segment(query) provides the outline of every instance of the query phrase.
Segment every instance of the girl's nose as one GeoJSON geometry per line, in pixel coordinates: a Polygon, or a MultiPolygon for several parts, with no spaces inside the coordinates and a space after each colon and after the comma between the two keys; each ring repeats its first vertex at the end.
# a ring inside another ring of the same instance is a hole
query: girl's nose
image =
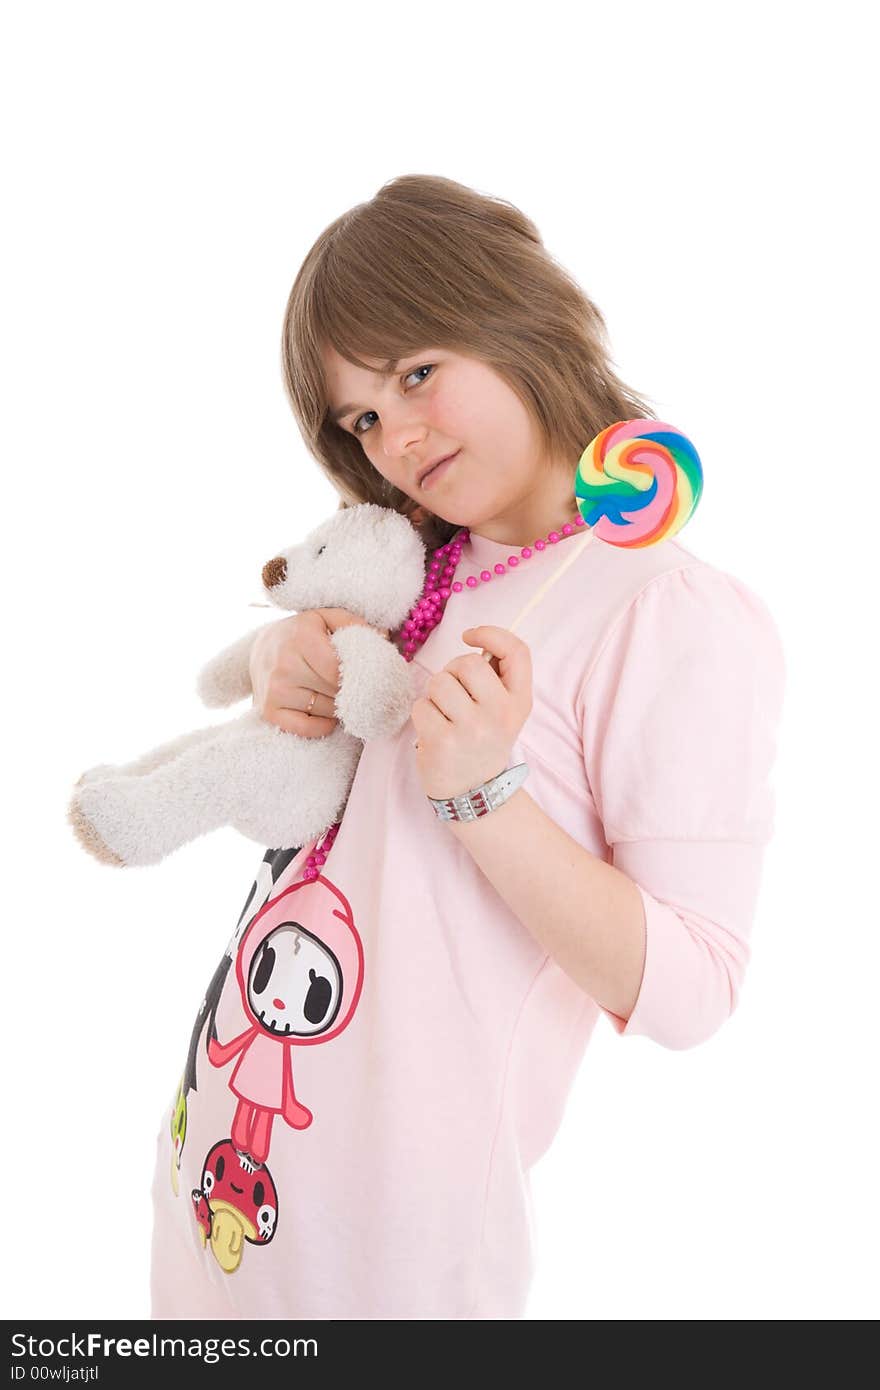
{"type": "Polygon", "coordinates": [[[285,1002],[278,998],[275,998],[273,1001],[274,1006],[279,1009],[285,1009],[285,1002]]]}
{"type": "Polygon", "coordinates": [[[389,413],[385,417],[382,422],[384,452],[389,459],[396,462],[406,458],[415,448],[423,443],[425,436],[425,428],[421,426],[412,418],[394,417],[389,413]]]}

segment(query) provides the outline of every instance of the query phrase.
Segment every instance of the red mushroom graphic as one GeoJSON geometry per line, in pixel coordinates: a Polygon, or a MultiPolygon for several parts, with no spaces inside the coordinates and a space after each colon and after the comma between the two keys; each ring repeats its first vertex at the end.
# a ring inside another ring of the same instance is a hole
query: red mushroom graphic
{"type": "Polygon", "coordinates": [[[210,1216],[210,1238],[212,1252],[223,1270],[231,1274],[238,1268],[242,1258],[244,1241],[265,1246],[273,1238],[277,1222],[278,1198],[274,1182],[267,1168],[254,1169],[252,1164],[242,1160],[229,1139],[216,1143],[207,1155],[203,1168],[201,1189],[192,1193],[200,1228],[204,1231],[203,1216],[197,1196],[205,1198],[210,1216]]]}

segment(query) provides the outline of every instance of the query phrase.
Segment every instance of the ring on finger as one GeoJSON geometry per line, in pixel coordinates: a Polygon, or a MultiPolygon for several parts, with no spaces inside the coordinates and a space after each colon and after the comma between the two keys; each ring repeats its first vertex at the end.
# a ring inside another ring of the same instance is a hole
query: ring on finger
{"type": "Polygon", "coordinates": [[[318,692],[316,690],[312,695],[310,702],[305,711],[307,715],[311,715],[314,705],[316,701],[318,692]]]}

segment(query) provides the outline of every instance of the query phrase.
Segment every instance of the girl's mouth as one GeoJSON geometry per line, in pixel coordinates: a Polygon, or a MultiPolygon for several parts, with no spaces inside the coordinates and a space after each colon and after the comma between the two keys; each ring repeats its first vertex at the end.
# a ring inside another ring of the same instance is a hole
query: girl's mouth
{"type": "Polygon", "coordinates": [[[460,450],[448,458],[435,466],[422,478],[420,486],[426,489],[430,488],[433,484],[443,476],[458,456],[460,450]]]}

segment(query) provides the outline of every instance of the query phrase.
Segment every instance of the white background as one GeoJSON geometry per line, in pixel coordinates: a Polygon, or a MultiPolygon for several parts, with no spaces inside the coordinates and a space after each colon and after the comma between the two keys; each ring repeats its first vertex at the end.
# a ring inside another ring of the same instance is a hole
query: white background
{"type": "Polygon", "coordinates": [[[113,872],[83,855],[64,820],[71,786],[85,766],[123,760],[210,719],[193,692],[197,668],[254,621],[261,563],[331,513],[337,499],[304,449],[282,391],[278,347],[284,303],[304,254],[327,223],[400,173],[438,173],[519,204],[606,315],[618,373],[699,445],[707,486],[684,543],[751,586],[770,607],[785,641],[789,685],[777,767],[777,822],[753,933],[753,955],[738,1013],[708,1044],[677,1054],[599,1023],[554,1146],[533,1170],[539,1265],[527,1314],[534,1319],[851,1319],[876,1317],[877,1163],[876,649],[878,528],[877,313],[873,67],[865,4],[568,5],[547,0],[532,12],[504,5],[334,6],[320,20],[294,4],[33,4],[8,10],[0,33],[3,142],[2,362],[5,922],[4,1090],[6,1317],[147,1317],[153,1141],[171,1102],[197,1006],[237,918],[263,850],[226,829],[147,870],[113,872]]]}

